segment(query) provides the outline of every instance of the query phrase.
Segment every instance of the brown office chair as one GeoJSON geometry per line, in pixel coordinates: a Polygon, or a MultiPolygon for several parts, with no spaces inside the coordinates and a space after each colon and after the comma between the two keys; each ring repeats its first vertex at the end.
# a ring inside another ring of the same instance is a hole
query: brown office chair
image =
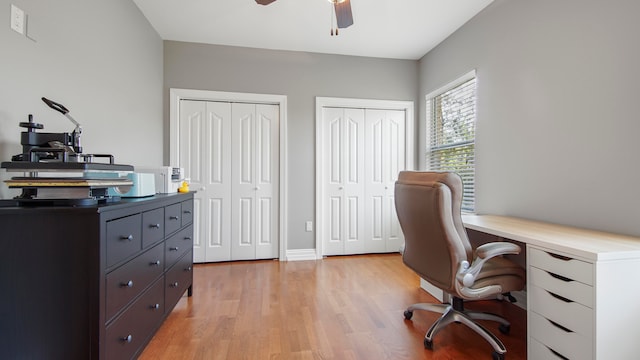
{"type": "Polygon", "coordinates": [[[405,238],[405,244],[403,250],[403,262],[425,280],[452,296],[451,304],[434,304],[422,303],[409,306],[404,314],[406,319],[411,320],[414,310],[426,310],[443,314],[426,332],[424,342],[425,348],[432,349],[434,335],[448,324],[455,321],[466,325],[479,334],[492,345],[494,350],[492,354],[494,359],[504,359],[506,349],[501,341],[492,333],[474,320],[491,320],[500,323],[499,330],[506,334],[510,329],[510,323],[499,315],[466,311],[462,301],[500,297],[508,292],[524,289],[526,276],[524,269],[515,263],[501,256],[505,254],[519,254],[520,246],[506,242],[495,242],[482,245],[473,250],[470,244],[461,217],[462,189],[462,180],[457,174],[448,172],[413,172],[405,171],[400,173],[395,186],[395,199],[397,215],[405,238]]]}

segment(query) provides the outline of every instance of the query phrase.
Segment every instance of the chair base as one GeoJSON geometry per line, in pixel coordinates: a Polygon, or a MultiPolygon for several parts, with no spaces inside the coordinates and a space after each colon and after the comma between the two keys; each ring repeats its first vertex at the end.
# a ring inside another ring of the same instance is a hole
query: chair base
{"type": "Polygon", "coordinates": [[[438,304],[420,303],[409,306],[404,314],[406,319],[410,320],[414,310],[424,310],[443,314],[436,322],[432,324],[425,335],[425,347],[430,349],[434,337],[439,331],[452,322],[456,322],[464,324],[483,337],[494,349],[494,358],[502,358],[507,351],[504,345],[492,332],[473,320],[486,320],[495,321],[500,324],[499,329],[504,334],[508,333],[510,329],[510,323],[505,319],[495,314],[490,313],[470,311],[464,310],[462,298],[452,297],[452,304],[438,304]]]}

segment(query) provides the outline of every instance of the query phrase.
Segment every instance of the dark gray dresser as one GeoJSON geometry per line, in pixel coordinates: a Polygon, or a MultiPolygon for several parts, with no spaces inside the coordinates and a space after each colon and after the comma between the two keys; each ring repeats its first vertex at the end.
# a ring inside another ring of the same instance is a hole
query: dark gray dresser
{"type": "Polygon", "coordinates": [[[7,206],[0,203],[0,359],[131,359],[140,354],[157,329],[185,292],[190,296],[192,291],[193,193],[162,195],[138,199],[124,199],[117,203],[92,206],[7,206]]]}

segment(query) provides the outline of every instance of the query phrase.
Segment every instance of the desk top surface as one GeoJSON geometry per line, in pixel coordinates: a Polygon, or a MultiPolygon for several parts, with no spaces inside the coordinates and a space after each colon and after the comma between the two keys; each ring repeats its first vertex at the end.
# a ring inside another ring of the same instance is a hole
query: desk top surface
{"type": "Polygon", "coordinates": [[[640,237],[635,237],[578,228],[505,216],[487,215],[462,215],[465,227],[471,229],[490,234],[559,252],[563,252],[574,257],[581,257],[586,260],[597,261],[632,259],[640,259],[640,237]]]}

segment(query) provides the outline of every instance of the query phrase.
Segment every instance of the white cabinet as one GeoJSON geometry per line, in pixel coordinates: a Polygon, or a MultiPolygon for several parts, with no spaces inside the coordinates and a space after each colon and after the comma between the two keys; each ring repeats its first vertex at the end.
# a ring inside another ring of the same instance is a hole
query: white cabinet
{"type": "Polygon", "coordinates": [[[529,358],[534,359],[551,357],[556,356],[557,359],[593,359],[594,299],[593,281],[594,277],[594,264],[532,246],[527,246],[528,276],[527,300],[528,310],[529,358]]]}

